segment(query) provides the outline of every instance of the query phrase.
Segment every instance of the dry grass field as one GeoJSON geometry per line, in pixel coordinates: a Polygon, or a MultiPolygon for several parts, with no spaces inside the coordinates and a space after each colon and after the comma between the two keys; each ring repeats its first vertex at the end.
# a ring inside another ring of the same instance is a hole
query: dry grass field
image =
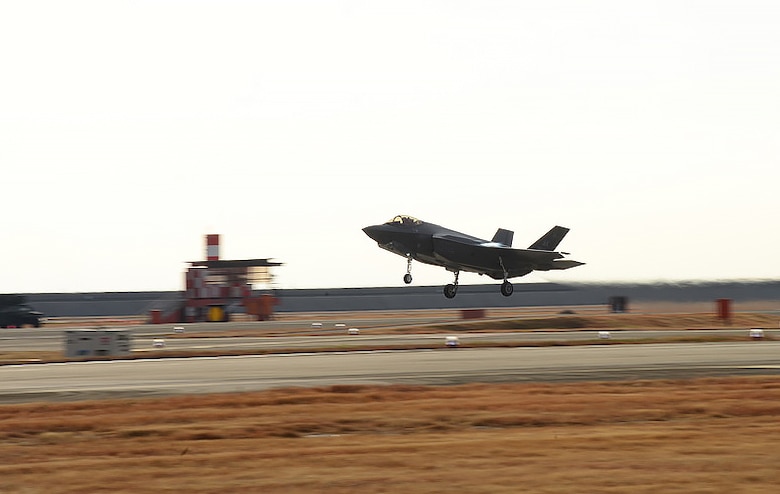
{"type": "MultiPolygon", "coordinates": [[[[336,386],[315,389],[297,388],[242,394],[9,405],[0,405],[0,493],[222,493],[226,492],[339,493],[517,493],[775,493],[780,487],[780,421],[780,377],[754,377],[664,381],[557,384],[479,384],[445,387],[401,386],[336,386]]],[[[463,321],[423,329],[385,328],[380,332],[439,332],[524,331],[566,329],[669,329],[777,327],[777,315],[737,313],[728,326],[704,313],[647,314],[559,315],[463,321]]],[[[61,360],[61,355],[13,352],[0,358],[8,362],[37,358],[61,360]]],[[[253,336],[254,331],[236,331],[234,336],[253,336]]]]}
{"type": "MultiPolygon", "coordinates": [[[[777,328],[779,317],[775,315],[759,313],[744,313],[736,314],[728,321],[722,321],[713,315],[700,313],[654,314],[627,314],[593,315],[560,315],[538,318],[508,318],[497,320],[483,320],[454,322],[444,325],[432,325],[424,329],[433,332],[460,330],[465,331],[507,331],[571,329],[639,330],[690,329],[765,328],[777,328]]],[[[389,328],[388,332],[403,332],[405,328],[389,328]]]]}
{"type": "Polygon", "coordinates": [[[380,386],[338,386],[314,389],[285,389],[256,393],[68,403],[38,403],[0,406],[0,493],[223,493],[227,492],[340,493],[518,493],[774,493],[780,486],[780,377],[753,377],[690,380],[593,383],[470,385],[446,387],[380,386]]]}

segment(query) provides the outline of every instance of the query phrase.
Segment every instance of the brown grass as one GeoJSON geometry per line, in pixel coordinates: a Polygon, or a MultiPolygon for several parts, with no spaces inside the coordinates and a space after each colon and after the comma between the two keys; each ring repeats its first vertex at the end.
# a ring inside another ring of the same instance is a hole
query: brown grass
{"type": "Polygon", "coordinates": [[[496,321],[466,321],[444,325],[431,326],[430,330],[501,331],[559,329],[566,330],[579,329],[616,330],[620,329],[629,330],[698,329],[739,328],[774,328],[778,326],[778,316],[769,314],[751,313],[736,314],[728,321],[721,320],[713,315],[696,313],[686,314],[627,314],[593,315],[561,315],[542,318],[513,318],[496,321]]]}
{"type": "Polygon", "coordinates": [[[283,389],[257,393],[0,406],[0,493],[165,492],[219,493],[230,492],[405,492],[547,493],[594,492],[753,493],[776,492],[780,477],[776,444],[780,438],[780,377],[755,377],[688,380],[561,384],[477,384],[448,387],[398,386],[335,386],[313,389],[283,389]]]}

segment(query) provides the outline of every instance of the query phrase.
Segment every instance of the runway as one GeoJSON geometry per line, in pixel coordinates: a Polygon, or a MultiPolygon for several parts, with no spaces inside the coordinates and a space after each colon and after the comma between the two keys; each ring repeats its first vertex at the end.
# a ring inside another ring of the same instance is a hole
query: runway
{"type": "Polygon", "coordinates": [[[743,343],[701,343],[525,348],[457,349],[369,352],[337,352],[322,354],[295,354],[256,356],[140,360],[18,365],[0,367],[0,403],[181,394],[255,391],[288,386],[323,386],[341,384],[399,384],[442,385],[475,382],[508,382],[637,379],[759,374],[780,374],[780,342],[748,341],[743,343]]]}
{"type": "MultiPolygon", "coordinates": [[[[135,352],[152,355],[161,349],[154,349],[154,341],[161,338],[165,340],[165,350],[193,351],[284,350],[324,348],[340,349],[374,347],[432,346],[444,344],[445,337],[450,334],[457,335],[463,345],[514,344],[551,342],[572,343],[585,343],[599,341],[599,330],[471,333],[459,332],[447,333],[373,334],[365,330],[358,336],[346,336],[344,329],[334,333],[317,336],[212,337],[200,337],[192,334],[183,339],[171,334],[155,334],[134,331],[133,347],[135,352]]],[[[741,336],[747,339],[748,333],[746,329],[714,329],[710,330],[614,330],[609,332],[611,341],[651,340],[664,338],[722,336],[741,336]]],[[[35,335],[29,334],[23,337],[0,337],[0,351],[35,351],[44,352],[61,351],[63,347],[63,335],[59,330],[35,335]]],[[[763,330],[767,336],[779,337],[780,330],[763,330]]]]}
{"type": "MultiPolygon", "coordinates": [[[[551,330],[484,332],[458,331],[447,333],[425,333],[426,326],[445,327],[449,324],[462,322],[457,311],[414,311],[405,313],[372,314],[366,313],[321,317],[314,315],[308,318],[278,321],[182,324],[187,332],[177,335],[173,329],[175,325],[143,325],[118,327],[132,332],[134,352],[154,354],[153,341],[165,339],[165,349],[181,351],[288,350],[321,348],[344,349],[359,347],[433,346],[442,343],[448,334],[458,335],[463,344],[515,344],[548,342],[585,343],[599,340],[598,330],[551,330]],[[347,335],[347,328],[360,327],[360,336],[347,335]]],[[[69,327],[17,328],[0,332],[0,352],[59,352],[63,350],[64,330],[81,328],[69,327]]],[[[721,328],[715,329],[611,330],[611,341],[651,340],[662,338],[721,336],[749,336],[746,328],[721,328]]],[[[534,309],[508,313],[496,312],[498,316],[484,320],[497,321],[510,315],[514,319],[555,315],[559,310],[534,309]]],[[[764,329],[768,337],[780,337],[779,329],[764,329]]]]}

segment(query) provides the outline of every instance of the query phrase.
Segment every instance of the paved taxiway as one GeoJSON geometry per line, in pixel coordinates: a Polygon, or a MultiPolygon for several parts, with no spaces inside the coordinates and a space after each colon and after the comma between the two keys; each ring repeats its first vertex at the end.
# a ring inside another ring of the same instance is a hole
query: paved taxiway
{"type": "MultiPolygon", "coordinates": [[[[463,344],[504,344],[537,343],[546,341],[577,342],[595,341],[599,339],[598,330],[511,332],[479,332],[423,333],[413,332],[423,328],[428,324],[441,324],[460,321],[456,319],[418,317],[388,320],[362,319],[339,328],[331,320],[315,331],[309,321],[275,321],[247,323],[194,324],[186,325],[186,334],[175,334],[171,326],[135,326],[126,328],[133,334],[133,349],[154,354],[153,341],[162,337],[165,341],[165,349],[182,351],[285,350],[324,348],[341,349],[372,346],[376,347],[423,346],[443,344],[446,334],[458,335],[463,344]],[[379,334],[389,327],[402,328],[409,333],[379,334]],[[361,335],[347,335],[346,327],[361,327],[361,335]],[[244,332],[260,332],[265,336],[243,336],[244,332]],[[232,336],[218,336],[223,331],[232,331],[232,336]]],[[[0,352],[59,352],[63,350],[64,328],[22,328],[0,332],[0,352]]],[[[661,338],[717,336],[740,336],[748,338],[748,329],[721,329],[703,330],[614,330],[609,333],[613,341],[650,340],[661,338]]],[[[764,329],[766,336],[780,337],[780,330],[764,329]]]]}
{"type": "Polygon", "coordinates": [[[496,382],[546,380],[673,378],[708,375],[780,374],[780,342],[749,341],[743,343],[663,344],[565,347],[476,349],[446,349],[422,351],[360,352],[176,359],[152,359],[142,360],[19,365],[0,367],[0,402],[14,402],[176,394],[251,391],[290,386],[320,386],[340,384],[453,384],[471,382],[496,382]]]}

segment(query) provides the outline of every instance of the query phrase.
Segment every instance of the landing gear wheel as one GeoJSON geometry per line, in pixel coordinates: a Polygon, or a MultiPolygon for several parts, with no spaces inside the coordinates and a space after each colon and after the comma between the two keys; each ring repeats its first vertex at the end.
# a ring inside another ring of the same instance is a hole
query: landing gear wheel
{"type": "Polygon", "coordinates": [[[444,288],[443,292],[446,298],[447,298],[451,299],[455,297],[457,292],[457,285],[451,284],[447,284],[444,288]]]}
{"type": "Polygon", "coordinates": [[[513,285],[508,281],[504,281],[501,286],[501,293],[502,295],[507,297],[512,295],[513,291],[513,285]]]}
{"type": "Polygon", "coordinates": [[[410,284],[412,281],[412,275],[408,273],[404,275],[403,280],[405,284],[410,284]]]}

